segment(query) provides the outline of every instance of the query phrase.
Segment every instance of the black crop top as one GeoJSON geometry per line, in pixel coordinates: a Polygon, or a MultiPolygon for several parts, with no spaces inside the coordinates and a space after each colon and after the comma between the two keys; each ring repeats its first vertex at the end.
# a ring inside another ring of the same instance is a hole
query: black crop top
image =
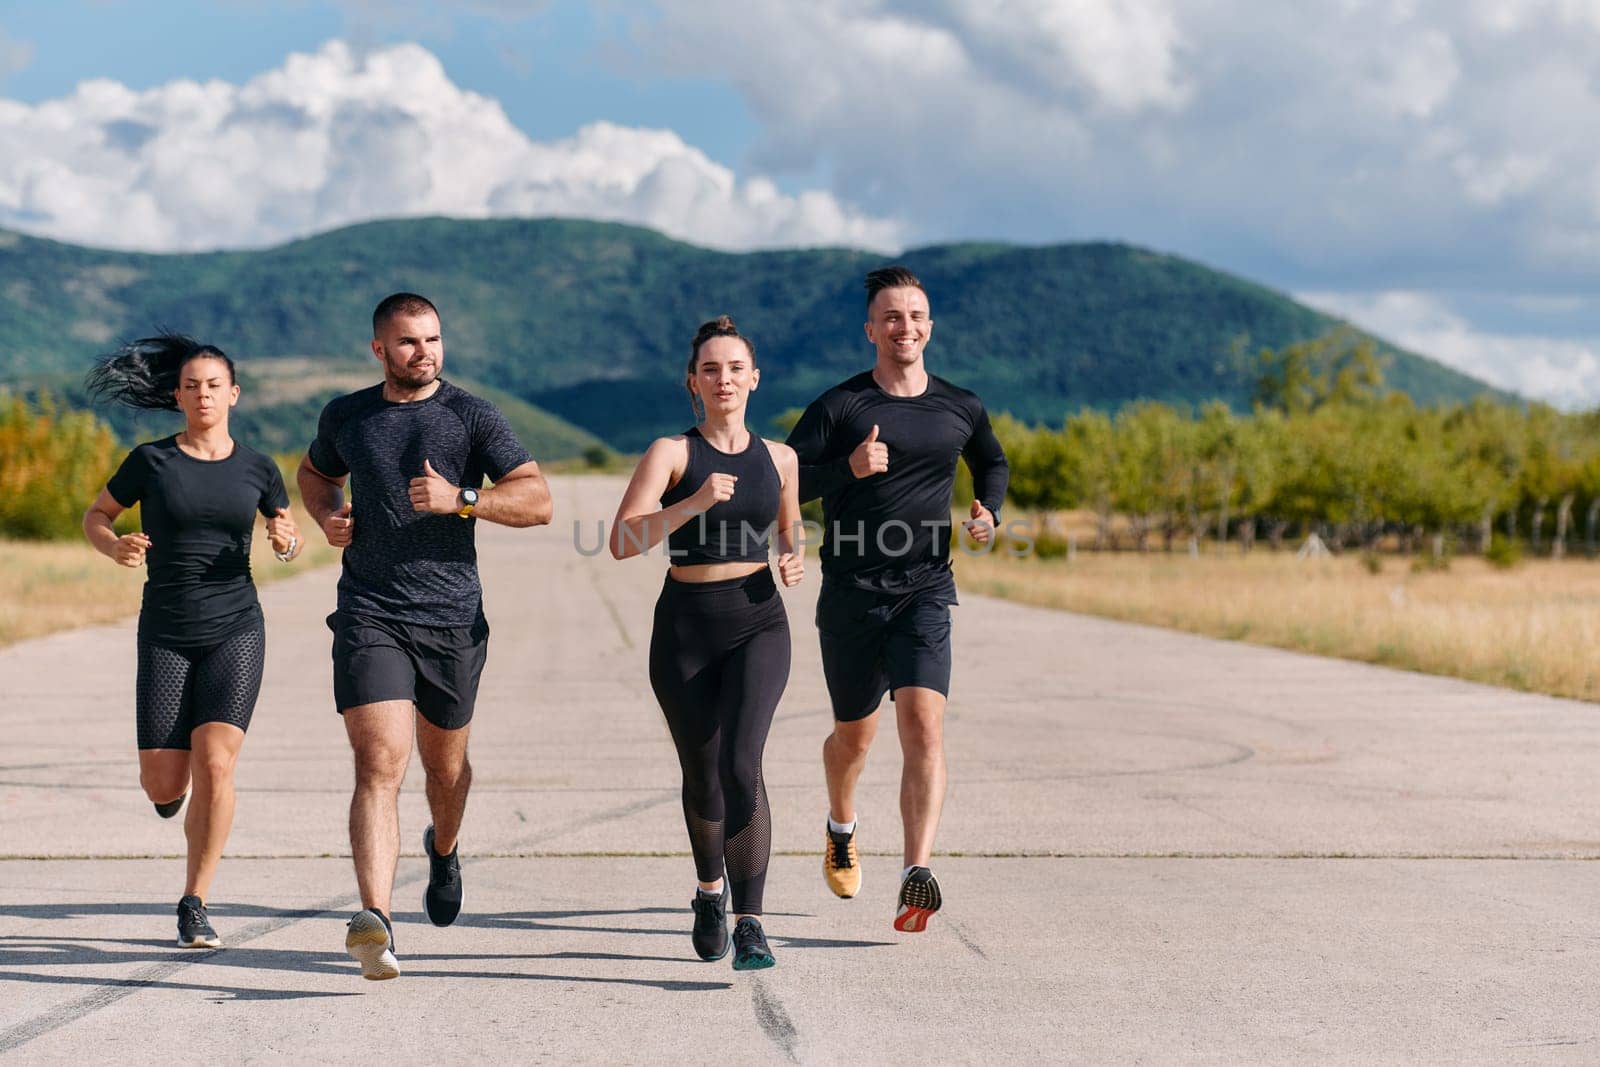
{"type": "Polygon", "coordinates": [[[738,478],[733,498],[713,505],[708,511],[689,520],[668,535],[668,556],[670,564],[685,565],[736,562],[766,562],[779,507],[780,477],[763,440],[753,431],[746,449],[734,455],[714,449],[694,427],[684,433],[688,443],[688,462],[681,478],[660,497],[663,509],[692,496],[712,473],[732,474],[738,478]]]}

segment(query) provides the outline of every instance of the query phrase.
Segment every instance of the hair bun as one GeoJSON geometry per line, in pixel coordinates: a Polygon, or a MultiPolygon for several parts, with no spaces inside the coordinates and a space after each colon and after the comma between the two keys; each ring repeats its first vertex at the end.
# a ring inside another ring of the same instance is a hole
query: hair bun
{"type": "Polygon", "coordinates": [[[698,328],[693,345],[696,349],[709,338],[716,336],[739,336],[737,327],[730,315],[719,315],[716,319],[705,322],[698,328]]]}

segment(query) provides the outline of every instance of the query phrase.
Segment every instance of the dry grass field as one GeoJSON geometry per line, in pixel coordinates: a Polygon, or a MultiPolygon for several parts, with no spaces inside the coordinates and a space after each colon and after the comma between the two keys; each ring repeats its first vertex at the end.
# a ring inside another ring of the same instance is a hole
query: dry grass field
{"type": "MultiPolygon", "coordinates": [[[[126,617],[138,612],[145,570],[120,567],[82,541],[43,543],[0,540],[0,646],[59,630],[126,617]]],[[[258,583],[302,572],[304,568],[337,561],[338,553],[317,536],[291,565],[280,564],[273,556],[260,523],[252,544],[252,572],[258,583]]],[[[297,509],[297,518],[303,531],[309,520],[297,509]]]]}
{"type": "Polygon", "coordinates": [[[1079,553],[1071,560],[1010,559],[997,554],[978,557],[956,556],[961,589],[1055,608],[1590,701],[1600,701],[1600,563],[1580,560],[1524,562],[1510,571],[1494,569],[1477,558],[1452,560],[1448,570],[1413,572],[1407,560],[1388,556],[1376,575],[1355,556],[1302,560],[1260,548],[1248,555],[1209,548],[1203,553],[1079,553]]]}

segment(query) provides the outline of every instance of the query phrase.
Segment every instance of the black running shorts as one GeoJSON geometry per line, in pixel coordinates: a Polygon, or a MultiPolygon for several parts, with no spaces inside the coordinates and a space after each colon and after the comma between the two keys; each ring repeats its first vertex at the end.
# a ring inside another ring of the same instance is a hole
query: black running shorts
{"type": "Polygon", "coordinates": [[[885,693],[909,686],[928,688],[948,696],[951,667],[951,621],[949,609],[955,601],[953,582],[907,593],[880,593],[825,581],[817,602],[816,621],[819,632],[822,664],[836,721],[857,721],[875,712],[885,693]]]}
{"type": "Polygon", "coordinates": [[[142,637],[137,641],[136,714],[138,749],[191,749],[191,731],[206,723],[226,723],[247,731],[262,683],[265,648],[264,624],[258,617],[253,623],[213,644],[200,647],[169,648],[142,637]]]}
{"type": "Polygon", "coordinates": [[[426,627],[392,620],[335,612],[326,620],[333,632],[334,690],[338,711],[384,701],[411,701],[427,721],[444,730],[465,727],[472,718],[479,680],[487,658],[488,624],[482,618],[474,626],[455,628],[426,627]]]}

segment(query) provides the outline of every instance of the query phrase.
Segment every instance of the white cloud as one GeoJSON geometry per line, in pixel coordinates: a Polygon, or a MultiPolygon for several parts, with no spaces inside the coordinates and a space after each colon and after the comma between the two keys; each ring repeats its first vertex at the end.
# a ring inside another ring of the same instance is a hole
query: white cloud
{"type": "Polygon", "coordinates": [[[1521,334],[1496,333],[1477,329],[1445,299],[1426,293],[1399,290],[1374,293],[1310,292],[1297,294],[1297,298],[1405,347],[1500,387],[1571,410],[1600,407],[1600,341],[1521,334]]]}
{"type": "Polygon", "coordinates": [[[85,81],[70,96],[32,106],[0,99],[0,224],[86,244],[154,250],[184,250],[262,245],[370,218],[438,214],[471,217],[509,214],[579,216],[634,222],[714,247],[837,244],[890,249],[903,241],[900,222],[854,212],[825,191],[786,195],[760,176],[743,180],[671,132],[593,123],[565,141],[535,142],[510,123],[498,102],[455,86],[436,57],[418,45],[401,45],[359,54],[337,40],[245,83],[175,81],[140,92],[109,80],[85,81]]]}
{"type": "Polygon", "coordinates": [[[995,70],[1008,66],[1025,71],[1040,87],[1065,93],[1084,88],[1097,103],[1113,112],[1132,113],[1146,108],[1179,109],[1187,101],[1188,89],[1177,78],[1178,33],[1175,18],[1161,0],[1094,0],[1065,4],[1052,0],[947,0],[951,18],[974,50],[990,52],[995,70]]]}
{"type": "Polygon", "coordinates": [[[975,235],[1046,241],[1110,235],[1177,251],[1277,282],[1306,287],[1400,287],[1426,276],[1442,285],[1514,288],[1539,271],[1600,280],[1600,92],[1593,57],[1600,53],[1600,4],[1590,0],[1347,0],[1334,4],[1264,4],[1239,0],[814,0],[800,8],[786,0],[655,0],[659,16],[639,23],[637,44],[661,71],[724,78],[737,88],[764,132],[751,154],[768,171],[828,175],[841,201],[911,220],[916,241],[975,235]]]}

